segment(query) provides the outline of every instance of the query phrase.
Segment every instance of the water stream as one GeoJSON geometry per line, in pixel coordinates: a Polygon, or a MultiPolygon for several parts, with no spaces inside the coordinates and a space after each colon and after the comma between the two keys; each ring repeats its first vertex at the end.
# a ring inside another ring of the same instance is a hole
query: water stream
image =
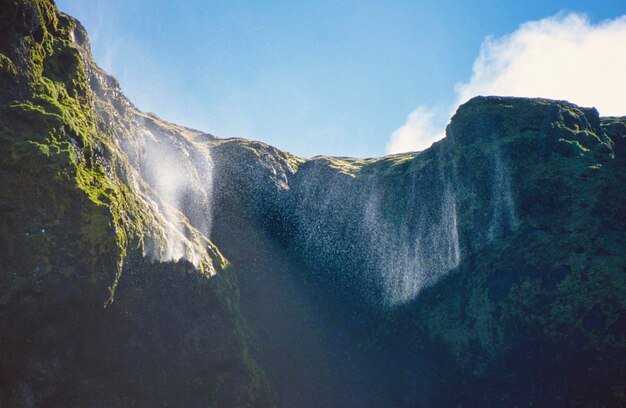
{"type": "Polygon", "coordinates": [[[132,184],[139,195],[158,220],[160,235],[146,242],[146,251],[148,255],[160,261],[186,259],[197,266],[206,260],[206,241],[210,235],[212,223],[213,177],[213,165],[208,147],[176,134],[145,126],[141,126],[132,139],[125,139],[119,143],[129,159],[132,169],[132,184]]]}

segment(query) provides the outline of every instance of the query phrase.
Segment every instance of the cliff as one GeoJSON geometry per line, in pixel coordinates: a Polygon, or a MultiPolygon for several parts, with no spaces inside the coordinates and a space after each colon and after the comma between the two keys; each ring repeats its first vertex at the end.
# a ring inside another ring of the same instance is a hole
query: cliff
{"type": "Polygon", "coordinates": [[[626,299],[626,118],[603,118],[594,110],[563,101],[479,96],[462,105],[451,120],[444,139],[425,151],[368,159],[326,157],[300,158],[257,141],[218,138],[141,112],[124,97],[117,82],[92,61],[87,34],[79,22],[61,12],[48,0],[2,0],[0,10],[0,178],[0,406],[31,406],[471,406],[613,406],[625,403],[626,299]]]}
{"type": "MultiPolygon", "coordinates": [[[[600,118],[596,110],[579,107],[568,102],[518,98],[478,97],[461,106],[447,127],[447,137],[426,151],[374,159],[318,157],[303,161],[260,143],[243,140],[211,141],[216,170],[216,239],[220,240],[234,223],[261,231],[265,240],[275,240],[292,259],[292,274],[300,277],[300,291],[313,292],[308,301],[327,305],[314,310],[334,323],[332,336],[347,336],[348,340],[337,340],[339,350],[360,349],[343,355],[354,367],[345,377],[360,376],[365,383],[356,387],[373,406],[514,405],[606,406],[620,403],[623,388],[624,304],[625,195],[623,151],[626,132],[625,118],[600,118]],[[369,363],[390,378],[388,385],[378,377],[365,379],[369,363]],[[376,400],[387,393],[389,399],[376,400]]],[[[219,246],[229,253],[237,243],[234,238],[219,246]]],[[[250,283],[253,296],[265,282],[257,279],[250,283]]],[[[257,319],[258,301],[249,313],[257,319]]],[[[247,280],[240,279],[245,299],[247,280]]],[[[235,265],[238,254],[229,256],[235,265]]],[[[230,235],[250,234],[239,230],[230,235]]]]}
{"type": "MultiPolygon", "coordinates": [[[[150,129],[175,136],[178,144],[171,154],[181,154],[192,131],[165,123],[137,111],[122,95],[116,81],[97,68],[90,57],[87,35],[78,22],[60,12],[48,1],[2,1],[0,20],[0,138],[2,149],[0,200],[0,265],[0,401],[3,406],[204,406],[208,400],[214,406],[265,406],[271,403],[264,375],[250,356],[237,306],[237,290],[226,260],[200,230],[205,224],[190,225],[191,212],[184,214],[165,186],[154,182],[149,165],[136,166],[137,152],[151,147],[150,129]],[[221,279],[210,279],[219,271],[221,279]]],[[[193,179],[185,188],[197,197],[198,206],[206,205],[203,187],[193,179]]]]}

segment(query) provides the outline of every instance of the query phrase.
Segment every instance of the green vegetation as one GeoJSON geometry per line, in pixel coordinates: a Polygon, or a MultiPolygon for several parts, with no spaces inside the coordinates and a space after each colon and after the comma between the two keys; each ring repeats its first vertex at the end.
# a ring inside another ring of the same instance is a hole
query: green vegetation
{"type": "Polygon", "coordinates": [[[46,202],[57,207],[56,211],[47,215],[56,214],[58,218],[46,221],[48,225],[60,225],[60,219],[80,194],[76,189],[81,190],[89,201],[82,206],[81,217],[90,220],[89,228],[81,225],[81,246],[95,256],[89,258],[93,261],[104,256],[113,256],[117,258],[117,272],[110,288],[112,298],[130,242],[134,240],[141,242],[146,212],[134,198],[128,187],[115,176],[117,170],[112,167],[107,175],[104,159],[113,156],[103,135],[96,130],[91,98],[83,65],[78,51],[69,36],[75,25],[64,16],[58,16],[55,9],[48,2],[40,1],[31,6],[35,8],[39,20],[35,30],[36,37],[26,36],[20,46],[28,55],[28,59],[21,62],[21,76],[28,78],[28,98],[11,102],[4,107],[2,123],[5,127],[5,143],[10,145],[11,157],[18,166],[37,172],[45,162],[43,173],[55,175],[54,180],[32,174],[13,181],[24,188],[31,188],[36,185],[45,192],[46,202]],[[117,254],[112,253],[110,229],[114,231],[117,254]],[[109,223],[101,217],[108,211],[109,223]],[[67,189],[75,190],[68,194],[67,189]]]}
{"type": "Polygon", "coordinates": [[[470,229],[488,204],[480,198],[481,184],[491,183],[484,169],[476,165],[484,154],[492,149],[488,139],[494,136],[501,153],[509,159],[511,183],[519,224],[517,229],[471,252],[467,245],[461,265],[444,279],[423,293],[398,321],[398,325],[410,328],[419,343],[426,337],[440,350],[441,360],[452,359],[468,386],[464,391],[471,395],[481,388],[485,394],[500,386],[502,397],[540,405],[557,399],[581,406],[592,403],[618,404],[620,392],[605,394],[601,390],[623,390],[625,385],[618,374],[623,368],[619,357],[626,349],[624,319],[626,307],[626,276],[624,202],[626,184],[623,151],[616,150],[626,135],[625,118],[599,119],[595,110],[585,110],[569,104],[525,99],[479,99],[462,106],[450,125],[459,171],[473,179],[460,184],[478,186],[472,191],[458,189],[461,231],[470,229]],[[531,387],[537,395],[515,396],[515,388],[531,387]],[[582,390],[576,387],[577,383],[590,384],[582,390]],[[604,129],[617,129],[612,134],[604,129]]]}
{"type": "MultiPolygon", "coordinates": [[[[0,405],[75,406],[76,401],[97,401],[110,406],[163,405],[166,392],[188,390],[194,395],[186,397],[190,404],[207,403],[224,406],[268,405],[270,398],[262,371],[251,357],[237,304],[236,288],[226,260],[214,244],[187,223],[184,227],[190,238],[207,256],[196,268],[184,261],[165,263],[147,261],[143,256],[147,246],[164,246],[160,219],[135,191],[129,161],[114,140],[112,133],[125,130],[114,126],[128,118],[123,106],[134,108],[118,92],[116,98],[105,101],[109,77],[95,78],[100,72],[91,59],[85,33],[76,21],[64,15],[48,0],[13,1],[0,1],[0,129],[0,148],[4,151],[0,165],[0,265],[0,405]],[[147,385],[137,382],[138,367],[154,367],[155,382],[147,385]],[[173,327],[181,338],[178,353],[161,346],[173,327]],[[151,312],[156,313],[147,332],[136,319],[151,312]],[[202,342],[184,353],[186,342],[202,342]],[[186,366],[176,366],[177,359],[186,360],[186,366]],[[208,279],[219,272],[221,279],[208,279]]],[[[196,132],[169,124],[168,128],[190,138],[196,132]]],[[[146,115],[144,119],[166,123],[146,115]]]]}

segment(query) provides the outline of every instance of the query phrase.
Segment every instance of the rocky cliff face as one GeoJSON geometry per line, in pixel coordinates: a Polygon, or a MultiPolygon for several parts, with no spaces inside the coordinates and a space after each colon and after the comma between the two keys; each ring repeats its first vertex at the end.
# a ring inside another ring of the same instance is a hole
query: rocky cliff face
{"type": "MultiPolygon", "coordinates": [[[[256,142],[242,140],[212,141],[216,172],[216,223],[255,225],[269,239],[276,240],[298,263],[294,269],[323,301],[332,305],[326,313],[338,321],[351,343],[368,351],[368,356],[348,353],[347,360],[360,367],[363,359],[394,361],[402,369],[387,369],[394,382],[381,391],[373,378],[360,387],[391,396],[375,405],[517,405],[610,405],[620,403],[623,387],[624,307],[624,138],[626,127],[623,118],[600,118],[594,109],[581,108],[566,102],[531,99],[490,97],[476,98],[461,106],[447,129],[447,137],[424,152],[364,160],[324,157],[303,161],[256,142]],[[423,376],[434,376],[441,379],[421,384],[423,376]]],[[[256,292],[263,282],[253,282],[256,292]]]]}
{"type": "MultiPolygon", "coordinates": [[[[160,175],[156,162],[166,166],[190,150],[190,136],[200,133],[166,123],[137,111],[122,95],[115,80],[102,72],[91,60],[86,34],[78,22],[60,13],[50,1],[1,1],[0,6],[0,141],[2,148],[0,199],[0,266],[0,405],[5,406],[220,406],[268,406],[271,400],[265,377],[251,357],[237,304],[237,286],[224,258],[207,237],[210,218],[192,224],[201,208],[210,206],[206,176],[185,174],[184,183],[178,173],[168,172],[169,180],[160,175]]],[[[197,159],[196,170],[207,162],[197,159]]]]}
{"type": "Polygon", "coordinates": [[[136,109],[122,94],[116,81],[93,64],[85,29],[46,0],[2,0],[0,11],[0,141],[2,148],[0,200],[0,406],[454,406],[502,406],[519,405],[612,406],[625,403],[626,295],[626,185],[625,174],[626,118],[600,118],[597,112],[564,101],[479,96],[460,107],[448,126],[446,138],[425,151],[373,159],[318,157],[304,160],[259,142],[219,138],[166,122],[136,109]]]}

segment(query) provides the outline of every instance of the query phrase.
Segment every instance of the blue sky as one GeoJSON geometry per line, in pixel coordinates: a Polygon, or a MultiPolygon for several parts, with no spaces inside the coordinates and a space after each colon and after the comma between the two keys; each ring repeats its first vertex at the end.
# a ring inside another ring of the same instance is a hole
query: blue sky
{"type": "Polygon", "coordinates": [[[74,0],[56,0],[59,9],[78,18],[89,31],[95,61],[120,81],[124,93],[142,110],[152,112],[169,121],[200,129],[220,137],[246,137],[260,140],[305,157],[321,154],[344,155],[363,157],[380,156],[386,152],[391,134],[407,122],[407,116],[419,106],[440,107],[455,103],[455,84],[469,81],[482,44],[488,36],[499,38],[515,31],[524,22],[572,12],[585,13],[591,25],[626,14],[626,3],[622,0],[590,1],[557,1],[543,0],[519,1],[497,0],[475,2],[459,1],[313,1],[252,1],[74,0]]]}

